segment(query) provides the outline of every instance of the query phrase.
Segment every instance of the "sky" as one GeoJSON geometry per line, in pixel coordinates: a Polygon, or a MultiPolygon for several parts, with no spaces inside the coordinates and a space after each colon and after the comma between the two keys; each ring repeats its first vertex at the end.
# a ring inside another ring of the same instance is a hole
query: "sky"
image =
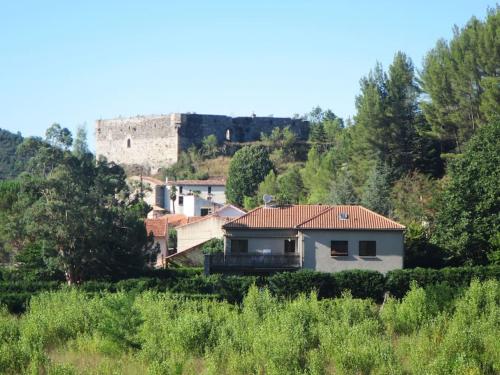
{"type": "Polygon", "coordinates": [[[261,0],[243,1],[230,0],[178,1],[113,1],[109,0],[55,1],[0,0],[0,127],[27,136],[41,136],[54,121],[74,131],[78,125],[86,125],[89,135],[89,143],[92,149],[94,123],[96,119],[176,112],[190,112],[238,116],[259,115],[289,116],[306,113],[318,105],[346,118],[355,115],[355,98],[359,91],[359,81],[379,60],[386,69],[398,50],[404,51],[412,58],[417,69],[421,67],[423,57],[439,38],[451,39],[453,25],[463,26],[473,15],[484,20],[488,7],[494,7],[495,1],[470,0],[372,1],[261,0]]]}

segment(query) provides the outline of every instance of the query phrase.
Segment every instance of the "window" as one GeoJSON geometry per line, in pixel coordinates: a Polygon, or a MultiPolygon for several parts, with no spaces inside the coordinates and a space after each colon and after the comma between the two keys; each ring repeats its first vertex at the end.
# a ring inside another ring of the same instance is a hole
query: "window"
{"type": "Polygon", "coordinates": [[[212,190],[212,187],[210,186],[208,186],[208,194],[211,194],[212,190]]]}
{"type": "Polygon", "coordinates": [[[248,251],[248,240],[231,240],[231,252],[234,253],[247,253],[248,251]]]}
{"type": "Polygon", "coordinates": [[[295,240],[290,239],[286,239],[284,242],[284,252],[287,253],[295,253],[295,240]]]}
{"type": "Polygon", "coordinates": [[[331,256],[347,256],[348,254],[348,241],[331,241],[331,256]]]}
{"type": "Polygon", "coordinates": [[[372,257],[376,256],[376,241],[359,241],[359,256],[372,256],[372,257]]]}
{"type": "Polygon", "coordinates": [[[127,148],[130,148],[131,146],[131,140],[129,139],[127,139],[127,148]]]}
{"type": "Polygon", "coordinates": [[[211,213],[211,209],[209,208],[201,208],[200,211],[200,216],[206,216],[210,214],[211,213]]]}
{"type": "Polygon", "coordinates": [[[183,196],[179,196],[179,206],[182,206],[183,204],[183,196]]]}
{"type": "Polygon", "coordinates": [[[183,194],[183,186],[179,186],[179,194],[183,194]]]}

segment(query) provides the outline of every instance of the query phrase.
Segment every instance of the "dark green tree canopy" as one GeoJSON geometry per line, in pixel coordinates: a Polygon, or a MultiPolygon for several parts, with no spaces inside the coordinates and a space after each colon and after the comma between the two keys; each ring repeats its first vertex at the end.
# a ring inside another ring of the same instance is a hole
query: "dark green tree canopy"
{"type": "Polygon", "coordinates": [[[269,157],[269,153],[265,147],[253,145],[244,147],[236,153],[230,163],[227,183],[226,188],[226,195],[229,202],[239,205],[243,205],[244,197],[249,197],[254,196],[259,185],[273,168],[273,165],[269,157]]]}
{"type": "Polygon", "coordinates": [[[433,241],[449,251],[449,256],[457,261],[475,264],[486,263],[488,256],[498,258],[499,249],[496,239],[500,230],[500,191],[499,187],[500,175],[500,121],[480,127],[469,142],[463,154],[451,163],[447,184],[440,199],[441,204],[436,219],[436,224],[433,241]]]}

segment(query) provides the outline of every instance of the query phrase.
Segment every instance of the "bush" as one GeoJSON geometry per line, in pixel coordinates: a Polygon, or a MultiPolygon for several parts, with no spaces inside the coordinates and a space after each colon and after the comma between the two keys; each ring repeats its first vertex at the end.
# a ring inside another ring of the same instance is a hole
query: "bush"
{"type": "Polygon", "coordinates": [[[441,270],[420,268],[410,269],[396,270],[388,272],[386,276],[385,286],[385,290],[397,298],[402,298],[410,288],[411,281],[416,281],[419,286],[424,287],[431,285],[446,284],[454,288],[460,288],[469,285],[473,279],[483,280],[492,279],[500,280],[500,266],[477,266],[473,267],[452,267],[440,269],[441,270]]]}

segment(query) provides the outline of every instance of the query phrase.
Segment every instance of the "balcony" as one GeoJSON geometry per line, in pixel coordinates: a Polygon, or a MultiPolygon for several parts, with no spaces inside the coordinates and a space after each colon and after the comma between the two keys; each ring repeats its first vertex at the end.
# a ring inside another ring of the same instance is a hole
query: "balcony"
{"type": "Polygon", "coordinates": [[[271,272],[293,270],[298,270],[301,266],[299,254],[276,255],[264,254],[224,254],[219,254],[205,255],[205,273],[220,272],[259,272],[264,271],[271,272]]]}

